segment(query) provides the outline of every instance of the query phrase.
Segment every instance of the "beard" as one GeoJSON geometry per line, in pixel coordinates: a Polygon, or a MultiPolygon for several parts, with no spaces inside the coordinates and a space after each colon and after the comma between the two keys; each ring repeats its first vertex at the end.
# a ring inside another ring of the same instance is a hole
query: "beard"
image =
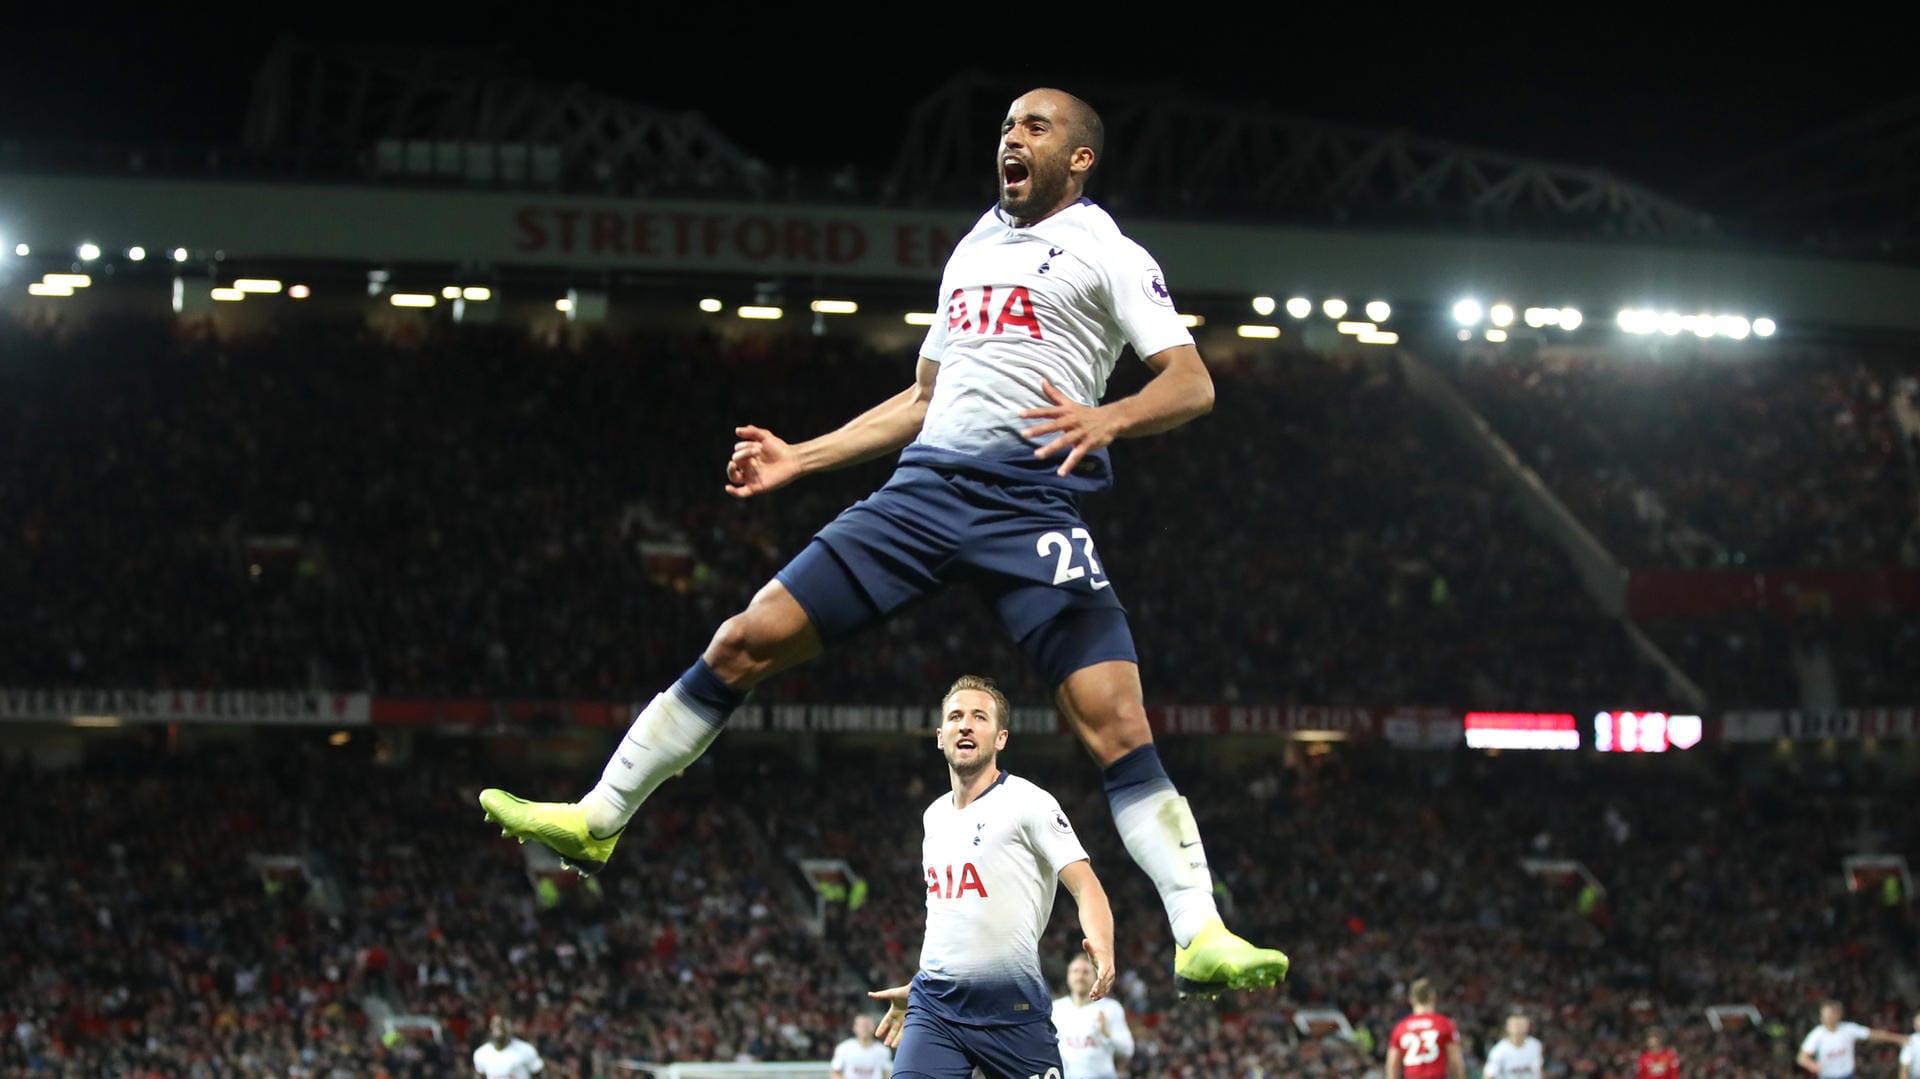
{"type": "Polygon", "coordinates": [[[963,761],[956,759],[954,750],[945,753],[950,769],[954,774],[963,778],[970,778],[979,774],[995,763],[997,752],[985,747],[977,747],[971,760],[963,761]]]}
{"type": "Polygon", "coordinates": [[[999,203],[1000,209],[1009,217],[1021,220],[1029,220],[1055,208],[1069,189],[1070,175],[1065,158],[1034,159],[1029,166],[1029,179],[1024,191],[1016,195],[1006,193],[1003,182],[999,203]]]}

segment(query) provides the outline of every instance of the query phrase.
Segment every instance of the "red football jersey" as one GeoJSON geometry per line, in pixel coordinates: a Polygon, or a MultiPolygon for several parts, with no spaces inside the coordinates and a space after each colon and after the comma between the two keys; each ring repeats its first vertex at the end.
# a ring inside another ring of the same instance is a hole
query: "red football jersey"
{"type": "Polygon", "coordinates": [[[1644,1051],[1639,1057],[1636,1071],[1638,1079],[1679,1079],[1679,1060],[1676,1051],[1670,1047],[1657,1051],[1644,1051]]]}
{"type": "Polygon", "coordinates": [[[1400,1050],[1405,1079],[1446,1079],[1448,1047],[1458,1043],[1457,1029],[1451,1020],[1436,1012],[1409,1015],[1397,1024],[1390,1035],[1389,1046],[1400,1050]]]}

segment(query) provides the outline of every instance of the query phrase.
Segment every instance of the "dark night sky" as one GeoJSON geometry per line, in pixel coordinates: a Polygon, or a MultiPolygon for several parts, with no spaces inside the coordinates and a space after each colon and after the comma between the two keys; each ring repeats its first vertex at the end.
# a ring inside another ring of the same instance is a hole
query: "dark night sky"
{"type": "Polygon", "coordinates": [[[226,26],[206,31],[206,16],[159,5],[121,16],[88,9],[87,18],[14,27],[0,72],[0,139],[237,143],[255,66],[282,32],[347,40],[481,44],[509,43],[531,73],[666,107],[698,109],[749,150],[776,165],[887,164],[911,105],[958,71],[979,68],[1018,84],[1144,78],[1230,101],[1262,100],[1293,113],[1410,130],[1488,148],[1604,167],[1684,197],[1705,177],[1766,147],[1914,91],[1913,55],[1894,46],[1895,34],[1781,23],[1753,14],[1721,29],[1660,16],[1567,9],[1557,30],[1543,9],[1511,16],[1450,7],[1451,17],[1422,24],[1378,15],[1308,17],[1263,4],[1270,25],[1255,27],[1236,17],[1201,17],[1193,5],[1147,15],[1133,39],[1103,40],[1091,8],[1059,8],[1065,32],[1007,27],[1005,18],[1042,27],[1045,9],[1030,7],[1008,18],[915,4],[913,32],[866,29],[880,44],[850,44],[848,25],[825,14],[742,32],[753,19],[734,6],[706,3],[716,15],[640,16],[654,5],[633,5],[625,28],[573,14],[587,5],[527,5],[491,17],[449,4],[437,20],[354,19],[337,6],[306,16],[223,7],[226,26]]]}

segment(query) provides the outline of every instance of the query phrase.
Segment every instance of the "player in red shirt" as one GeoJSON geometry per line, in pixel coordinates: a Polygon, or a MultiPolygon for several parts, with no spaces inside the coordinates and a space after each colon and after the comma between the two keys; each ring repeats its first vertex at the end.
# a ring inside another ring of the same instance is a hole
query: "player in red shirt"
{"type": "Polygon", "coordinates": [[[1637,1079],[1679,1079],[1679,1059],[1676,1051],[1665,1045],[1664,1031],[1657,1027],[1649,1030],[1646,1036],[1646,1050],[1639,1056],[1636,1071],[1637,1079]]]}
{"type": "Polygon", "coordinates": [[[1413,982],[1409,990],[1412,1013],[1395,1026],[1388,1040],[1385,1079],[1466,1079],[1466,1067],[1455,1024],[1436,1010],[1437,994],[1430,980],[1422,978],[1413,982]]]}

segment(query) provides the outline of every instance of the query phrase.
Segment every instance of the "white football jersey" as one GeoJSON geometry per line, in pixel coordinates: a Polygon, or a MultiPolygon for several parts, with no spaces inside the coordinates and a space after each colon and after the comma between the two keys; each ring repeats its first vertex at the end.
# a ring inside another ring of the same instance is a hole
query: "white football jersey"
{"type": "Polygon", "coordinates": [[[1160,269],[1146,250],[1124,235],[1106,211],[1085,199],[1028,228],[1013,228],[995,206],[961,239],[947,262],[939,292],[940,308],[919,353],[942,366],[918,440],[904,451],[901,462],[968,467],[1014,478],[1091,490],[1111,482],[1106,451],[1091,455],[1068,480],[1052,476],[1063,456],[1037,461],[1031,453],[1040,444],[1020,434],[1036,422],[1018,417],[1022,410],[1052,406],[1042,391],[1043,378],[1076,403],[1098,405],[1123,346],[1130,344],[1142,359],[1194,340],[1177,313],[1160,269]]]}
{"type": "Polygon", "coordinates": [[[1116,1057],[1131,1057],[1134,1052],[1134,1041],[1121,1005],[1111,998],[1101,999],[1078,1007],[1069,996],[1053,1001],[1052,1013],[1063,1064],[1063,1079],[1113,1079],[1117,1076],[1116,1057]],[[1100,1029],[1102,1016],[1105,1020],[1105,1030],[1100,1029]]]}
{"type": "Polygon", "coordinates": [[[856,1038],[849,1038],[839,1043],[832,1056],[830,1065],[831,1070],[838,1072],[842,1079],[886,1079],[892,1072],[892,1058],[890,1050],[877,1040],[863,1047],[856,1038]]]}
{"type": "Polygon", "coordinates": [[[1831,1032],[1823,1025],[1815,1027],[1803,1040],[1801,1051],[1812,1055],[1818,1063],[1820,1079],[1836,1079],[1852,1075],[1855,1070],[1855,1044],[1870,1037],[1870,1028],[1851,1022],[1842,1022],[1831,1032]]]}
{"type": "Polygon", "coordinates": [[[1544,1069],[1543,1047],[1537,1038],[1528,1035],[1518,1047],[1508,1038],[1502,1037],[1489,1052],[1483,1070],[1484,1075],[1493,1079],[1541,1079],[1544,1069]]]}
{"type": "Polygon", "coordinates": [[[1053,907],[1060,869],[1088,858],[1063,811],[1051,795],[1030,782],[1003,772],[989,789],[963,809],[956,808],[951,792],[941,795],[924,813],[923,859],[926,889],[927,927],[910,1003],[949,1020],[978,1026],[1028,1023],[1049,1017],[1051,1001],[1039,965],[1038,946],[1053,907]]]}
{"type": "Polygon", "coordinates": [[[1907,1076],[1920,1079],[1920,1033],[1915,1033],[1909,1037],[1907,1042],[1900,1051],[1899,1062],[1907,1076]]]}
{"type": "Polygon", "coordinates": [[[485,1042],[474,1051],[473,1062],[476,1071],[486,1079],[527,1079],[544,1067],[535,1047],[525,1041],[514,1037],[504,1049],[497,1048],[491,1041],[485,1042]]]}

